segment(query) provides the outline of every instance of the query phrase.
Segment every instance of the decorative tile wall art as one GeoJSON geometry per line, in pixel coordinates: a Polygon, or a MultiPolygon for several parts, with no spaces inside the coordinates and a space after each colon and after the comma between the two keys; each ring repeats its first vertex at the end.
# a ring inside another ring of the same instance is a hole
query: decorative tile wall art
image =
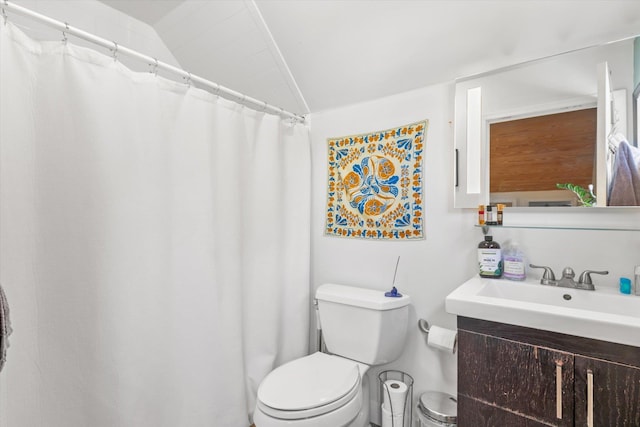
{"type": "Polygon", "coordinates": [[[419,122],[391,129],[363,134],[336,138],[328,138],[328,180],[325,235],[380,240],[424,239],[423,190],[423,153],[428,125],[428,120],[419,122]]]}

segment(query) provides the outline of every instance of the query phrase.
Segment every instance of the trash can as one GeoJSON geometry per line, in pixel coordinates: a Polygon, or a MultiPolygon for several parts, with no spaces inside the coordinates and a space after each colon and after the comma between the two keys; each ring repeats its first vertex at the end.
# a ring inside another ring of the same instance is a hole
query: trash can
{"type": "Polygon", "coordinates": [[[445,393],[434,391],[427,391],[421,395],[417,405],[417,413],[419,421],[419,427],[457,427],[457,400],[455,397],[445,393]]]}
{"type": "Polygon", "coordinates": [[[382,371],[378,376],[380,384],[381,420],[381,427],[412,427],[412,410],[413,378],[406,373],[399,371],[390,371],[382,371]]]}

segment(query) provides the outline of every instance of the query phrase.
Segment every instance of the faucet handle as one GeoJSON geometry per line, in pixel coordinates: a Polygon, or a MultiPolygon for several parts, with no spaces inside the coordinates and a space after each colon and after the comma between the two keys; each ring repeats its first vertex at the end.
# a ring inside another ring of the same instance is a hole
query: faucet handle
{"type": "Polygon", "coordinates": [[[540,268],[545,270],[542,277],[540,281],[541,284],[545,285],[554,284],[556,280],[555,276],[551,268],[546,266],[539,266],[531,264],[528,265],[532,268],[540,268]]]}
{"type": "Polygon", "coordinates": [[[590,274],[595,274],[606,275],[610,273],[607,271],[600,271],[586,270],[580,274],[578,282],[580,284],[584,284],[589,285],[593,284],[590,274]]]}

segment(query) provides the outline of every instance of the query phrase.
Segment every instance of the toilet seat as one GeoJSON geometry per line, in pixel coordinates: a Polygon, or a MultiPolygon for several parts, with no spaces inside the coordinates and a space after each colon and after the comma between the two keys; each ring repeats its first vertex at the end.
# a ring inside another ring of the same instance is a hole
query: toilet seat
{"type": "Polygon", "coordinates": [[[289,420],[309,418],[319,416],[335,410],[346,405],[362,392],[360,366],[358,362],[318,352],[283,365],[270,373],[262,382],[258,391],[258,406],[260,410],[271,417],[289,420]]]}

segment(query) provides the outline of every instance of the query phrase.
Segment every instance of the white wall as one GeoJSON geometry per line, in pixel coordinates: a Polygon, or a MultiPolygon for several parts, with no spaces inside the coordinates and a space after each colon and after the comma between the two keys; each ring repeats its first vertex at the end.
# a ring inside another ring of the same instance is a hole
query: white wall
{"type": "MultiPolygon", "coordinates": [[[[453,141],[453,83],[425,88],[370,102],[313,114],[311,118],[312,156],[312,291],[322,283],[333,282],[382,290],[390,287],[397,256],[402,255],[399,270],[399,290],[411,295],[413,303],[410,320],[410,330],[405,351],[398,361],[371,371],[370,381],[377,388],[377,375],[381,370],[398,369],[409,373],[414,379],[414,401],[424,390],[438,390],[455,394],[457,389],[456,357],[427,347],[423,336],[417,328],[417,319],[423,318],[431,323],[455,329],[457,319],[444,311],[444,300],[447,294],[476,273],[476,249],[483,236],[479,228],[474,227],[477,213],[471,209],[453,209],[452,197],[453,167],[452,151],[453,141]],[[426,140],[424,176],[426,219],[425,223],[426,239],[421,241],[386,242],[358,240],[324,236],[327,174],[327,138],[386,129],[427,118],[430,122],[426,140]]],[[[610,276],[593,276],[597,286],[616,286],[619,276],[632,276],[634,265],[640,265],[640,232],[520,229],[493,229],[492,233],[498,242],[516,238],[532,263],[551,266],[559,276],[564,266],[572,266],[578,273],[585,269],[610,269],[610,276]]],[[[378,411],[372,410],[372,422],[379,420],[378,411]]],[[[540,278],[539,272],[532,272],[529,276],[540,278]]],[[[372,399],[376,398],[377,391],[373,388],[372,399]]]]}
{"type": "MultiPolygon", "coordinates": [[[[482,235],[473,228],[474,212],[452,209],[452,193],[453,93],[453,84],[430,87],[370,102],[315,114],[311,118],[312,154],[312,291],[323,283],[332,282],[383,290],[390,289],[397,256],[401,256],[397,282],[400,291],[411,295],[413,303],[410,318],[410,330],[406,348],[401,359],[383,369],[400,369],[413,376],[415,383],[414,397],[428,389],[436,389],[456,394],[456,356],[434,351],[426,347],[424,337],[417,328],[417,319],[423,318],[434,324],[454,329],[456,322],[455,317],[444,312],[444,297],[474,273],[475,248],[482,235]],[[327,138],[387,129],[421,120],[429,119],[424,156],[424,176],[425,240],[397,242],[359,240],[324,236],[327,175],[327,138]]],[[[377,373],[382,369],[374,369],[370,377],[373,384],[377,386],[377,373]]]]}

